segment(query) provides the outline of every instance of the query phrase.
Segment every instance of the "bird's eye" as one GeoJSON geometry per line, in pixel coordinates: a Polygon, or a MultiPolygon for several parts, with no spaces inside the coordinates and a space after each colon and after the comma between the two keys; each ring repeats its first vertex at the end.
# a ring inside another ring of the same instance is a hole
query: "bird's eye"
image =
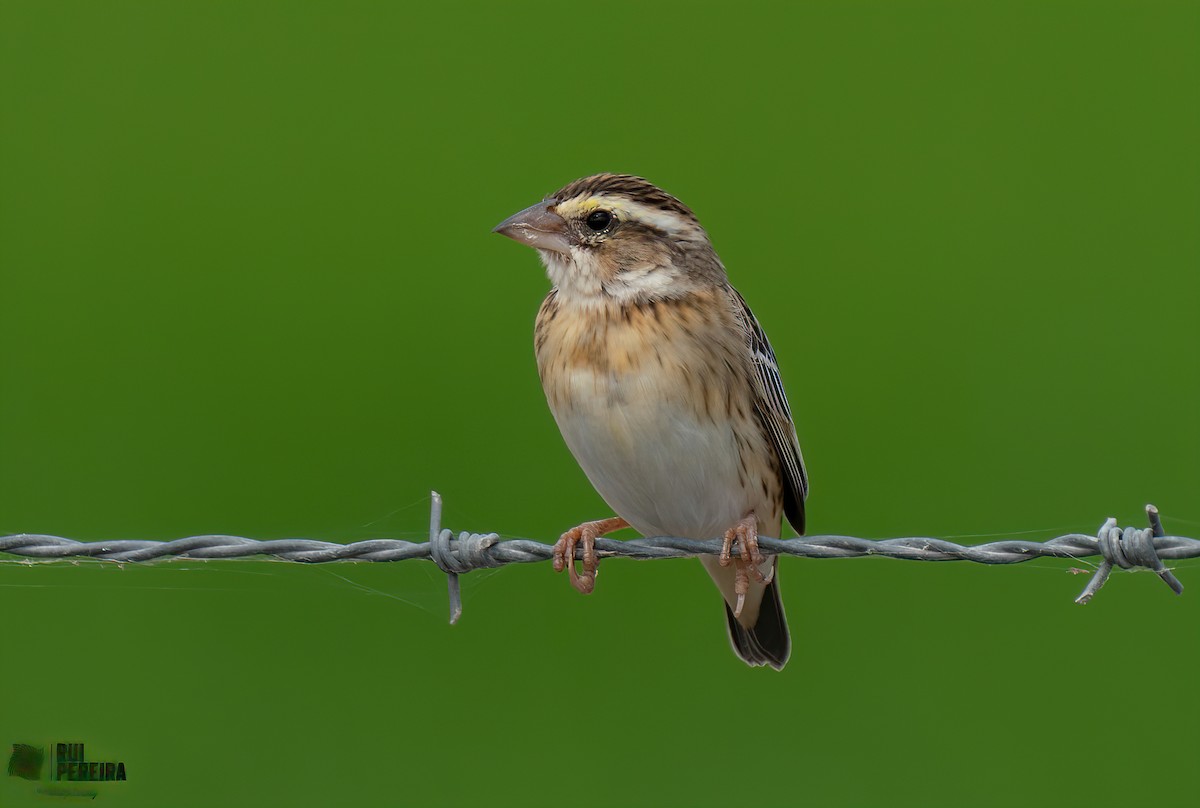
{"type": "Polygon", "coordinates": [[[612,214],[605,210],[595,210],[587,216],[585,221],[588,227],[592,230],[598,232],[605,230],[610,224],[613,218],[612,214]]]}

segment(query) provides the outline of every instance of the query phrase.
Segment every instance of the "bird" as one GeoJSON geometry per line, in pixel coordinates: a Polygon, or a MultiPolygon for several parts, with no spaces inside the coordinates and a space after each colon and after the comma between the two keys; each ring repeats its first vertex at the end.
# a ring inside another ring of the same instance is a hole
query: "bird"
{"type": "Polygon", "coordinates": [[[552,551],[555,572],[568,568],[571,585],[585,594],[594,590],[597,571],[596,538],[629,527],[644,535],[723,540],[720,555],[699,557],[723,597],[728,636],[735,654],[748,664],[782,670],[790,655],[791,641],[779,588],[778,557],[762,555],[757,536],[780,537],[784,517],[803,536],[808,478],[774,350],[743,297],[734,289],[706,231],[690,208],[644,178],[629,174],[602,173],[580,178],[501,222],[492,230],[537,250],[552,285],[535,318],[534,344],[537,367],[547,402],[564,440],[592,486],[616,515],[583,523],[563,533],[552,551]],[[577,548],[581,548],[582,574],[576,571],[577,548]]]}

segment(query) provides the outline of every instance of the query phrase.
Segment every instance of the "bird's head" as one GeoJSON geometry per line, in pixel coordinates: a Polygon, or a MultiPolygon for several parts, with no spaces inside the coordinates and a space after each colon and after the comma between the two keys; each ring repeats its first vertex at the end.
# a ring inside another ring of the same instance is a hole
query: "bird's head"
{"type": "Polygon", "coordinates": [[[537,249],[561,298],[582,302],[632,302],[679,297],[724,281],[724,270],[696,216],[682,202],[638,176],[614,174],[599,174],[576,180],[535,205],[517,213],[495,227],[494,231],[537,249]]]}

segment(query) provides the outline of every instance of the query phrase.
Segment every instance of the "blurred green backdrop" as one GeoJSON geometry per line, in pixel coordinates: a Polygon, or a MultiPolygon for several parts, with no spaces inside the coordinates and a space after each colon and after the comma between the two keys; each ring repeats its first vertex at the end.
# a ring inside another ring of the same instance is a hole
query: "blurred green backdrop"
{"type": "MultiPolygon", "coordinates": [[[[602,170],[642,173],[694,207],[779,353],[812,479],[811,533],[1039,538],[1096,528],[1106,515],[1140,526],[1144,502],[1159,504],[1171,533],[1200,533],[1200,325],[1200,65],[1197,3],[806,3],[794,7],[651,4],[150,3],[0,2],[0,532],[48,532],[82,539],[167,538],[210,532],[336,540],[423,535],[431,487],[447,497],[447,526],[543,539],[607,512],[565,449],[544,404],[531,353],[532,318],[548,285],[534,253],[488,232],[495,223],[577,176],[602,170]]],[[[1071,603],[1085,582],[1054,561],[999,568],[870,560],[782,562],[782,583],[798,647],[783,674],[741,667],[726,646],[719,599],[696,562],[606,562],[596,595],[583,599],[543,564],[468,575],[462,623],[445,625],[445,580],[430,564],[303,566],[272,562],[24,566],[0,565],[4,635],[0,743],[85,741],[89,759],[124,761],[130,780],[97,786],[108,805],[1066,805],[1191,804],[1196,734],[1200,562],[1176,565],[1189,592],[1176,599],[1151,575],[1118,575],[1088,608],[1071,603]]],[[[0,780],[0,805],[34,802],[34,783],[0,780]]]]}

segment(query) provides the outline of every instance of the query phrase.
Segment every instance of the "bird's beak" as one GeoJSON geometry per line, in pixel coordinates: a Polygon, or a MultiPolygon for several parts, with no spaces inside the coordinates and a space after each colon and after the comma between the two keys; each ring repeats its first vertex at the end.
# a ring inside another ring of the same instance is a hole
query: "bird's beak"
{"type": "Polygon", "coordinates": [[[557,204],[554,200],[547,200],[523,210],[511,216],[495,227],[493,231],[538,249],[562,253],[569,253],[570,247],[566,237],[566,221],[551,209],[557,204]]]}

